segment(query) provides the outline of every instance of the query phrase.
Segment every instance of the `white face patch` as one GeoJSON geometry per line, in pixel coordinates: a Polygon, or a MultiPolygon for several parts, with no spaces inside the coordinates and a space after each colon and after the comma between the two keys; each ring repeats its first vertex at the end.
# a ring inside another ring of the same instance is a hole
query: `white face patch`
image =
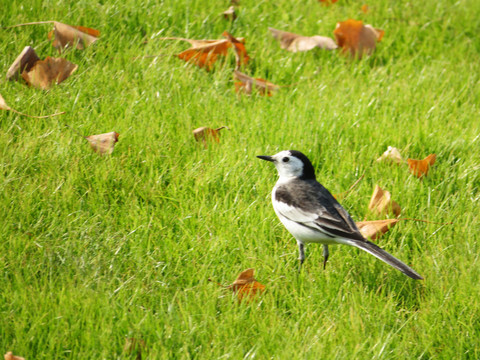
{"type": "Polygon", "coordinates": [[[303,173],[304,164],[300,159],[296,157],[291,155],[290,151],[286,150],[287,151],[282,151],[272,156],[275,165],[279,174],[280,178],[286,179],[294,177],[301,177],[303,173]]]}

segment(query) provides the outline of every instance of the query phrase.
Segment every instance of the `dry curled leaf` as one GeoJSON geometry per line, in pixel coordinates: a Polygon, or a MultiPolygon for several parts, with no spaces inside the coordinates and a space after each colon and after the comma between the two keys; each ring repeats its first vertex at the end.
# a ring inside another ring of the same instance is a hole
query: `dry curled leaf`
{"type": "Polygon", "coordinates": [[[277,90],[280,88],[279,86],[260,78],[253,78],[235,69],[234,74],[234,78],[239,81],[235,81],[235,88],[236,92],[243,92],[247,94],[251,94],[254,87],[262,95],[272,96],[272,92],[277,90]]]}
{"type": "Polygon", "coordinates": [[[367,4],[363,4],[361,7],[361,11],[365,14],[367,14],[369,11],[369,6],[367,4]]]}
{"type": "Polygon", "coordinates": [[[18,111],[8,106],[4,99],[0,93],[0,109],[3,110],[10,111],[14,112],[23,116],[34,118],[44,118],[51,117],[63,114],[66,112],[62,112],[54,114],[41,116],[35,116],[26,114],[18,111]]]}
{"type": "Polygon", "coordinates": [[[362,235],[366,238],[374,240],[381,236],[394,226],[401,220],[399,219],[384,219],[386,220],[365,221],[361,221],[356,223],[356,224],[360,231],[362,235]]]}
{"type": "Polygon", "coordinates": [[[320,36],[314,36],[308,37],[289,32],[279,30],[269,27],[269,29],[275,38],[280,41],[281,48],[292,52],[307,51],[311,50],[317,47],[321,49],[332,50],[338,47],[334,40],[328,37],[320,36]]]}
{"type": "Polygon", "coordinates": [[[78,67],[76,64],[74,64],[63,58],[57,58],[47,57],[45,60],[36,62],[34,66],[28,71],[24,71],[22,74],[23,79],[31,86],[45,90],[50,88],[55,84],[59,84],[68,78],[78,67]]]}
{"type": "Polygon", "coordinates": [[[377,162],[386,161],[387,161],[399,164],[404,162],[404,160],[401,155],[399,150],[397,148],[390,146],[388,146],[387,150],[376,160],[377,162]]]}
{"type": "Polygon", "coordinates": [[[206,68],[207,70],[211,70],[219,55],[226,56],[228,51],[228,49],[231,45],[228,40],[219,40],[214,42],[201,45],[195,46],[180,53],[176,55],[181,59],[187,62],[191,62],[201,68],[206,68]]]}
{"type": "Polygon", "coordinates": [[[206,149],[207,146],[207,142],[208,140],[212,140],[218,143],[219,141],[220,134],[220,130],[221,130],[227,127],[223,126],[216,129],[212,129],[207,127],[201,127],[194,130],[193,129],[193,134],[196,141],[201,141],[204,145],[206,149]]]}
{"type": "Polygon", "coordinates": [[[235,53],[237,60],[237,68],[239,63],[247,63],[249,58],[244,47],[244,38],[235,38],[226,31],[223,35],[228,39],[210,40],[197,40],[173,37],[159,38],[165,40],[175,40],[186,41],[190,43],[192,47],[176,55],[178,57],[183,60],[194,64],[201,68],[208,70],[212,69],[219,56],[227,56],[229,47],[234,47],[235,53]]]}
{"type": "Polygon", "coordinates": [[[13,353],[12,352],[8,352],[4,355],[4,359],[7,360],[25,360],[25,358],[23,357],[13,355],[13,353]]]}
{"type": "Polygon", "coordinates": [[[227,10],[222,13],[224,18],[232,21],[236,19],[237,17],[234,6],[232,4],[227,10]]]}
{"type": "Polygon", "coordinates": [[[363,22],[351,19],[337,23],[334,33],[338,46],[342,48],[342,53],[350,53],[351,56],[355,58],[360,58],[365,54],[370,55],[375,50],[377,42],[380,42],[384,34],[383,30],[373,28],[371,25],[363,25],[363,22]]]}
{"type": "Polygon", "coordinates": [[[431,166],[433,166],[436,160],[436,154],[429,154],[425,159],[421,160],[407,159],[408,164],[410,172],[419,178],[427,175],[431,166]]]}
{"type": "Polygon", "coordinates": [[[91,146],[94,151],[100,154],[110,154],[113,152],[115,144],[118,142],[119,134],[116,132],[110,132],[108,133],[100,134],[96,135],[92,135],[85,137],[89,142],[91,146]]]}
{"type": "Polygon", "coordinates": [[[40,59],[33,48],[29,46],[26,46],[10,67],[7,72],[6,79],[9,80],[17,80],[20,74],[24,71],[30,71],[37,61],[41,60],[40,59]]]}
{"type": "Polygon", "coordinates": [[[382,215],[392,213],[397,217],[400,215],[401,209],[397,203],[391,199],[391,195],[389,191],[384,190],[377,185],[376,185],[369,204],[368,207],[371,211],[379,215],[382,215]]]}
{"type": "Polygon", "coordinates": [[[48,33],[49,40],[52,40],[52,36],[54,39],[52,45],[60,51],[65,48],[74,46],[78,49],[83,49],[87,47],[97,41],[100,35],[99,31],[95,29],[79,26],[75,26],[69,25],[54,21],[54,30],[48,33]]]}
{"type": "Polygon", "coordinates": [[[237,294],[239,300],[241,301],[245,298],[248,300],[252,300],[255,296],[265,290],[265,286],[259,282],[254,278],[254,269],[247,269],[239,274],[237,278],[228,288],[237,294]]]}

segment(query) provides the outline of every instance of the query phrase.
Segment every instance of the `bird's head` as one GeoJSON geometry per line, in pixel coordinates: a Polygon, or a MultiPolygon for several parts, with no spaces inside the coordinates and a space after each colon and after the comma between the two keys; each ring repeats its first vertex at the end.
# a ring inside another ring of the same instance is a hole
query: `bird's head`
{"type": "Polygon", "coordinates": [[[315,174],[313,166],[308,158],[302,153],[298,151],[294,150],[285,150],[271,156],[256,156],[261,159],[268,161],[273,162],[276,167],[279,174],[280,178],[298,178],[306,180],[309,179],[315,179],[315,174]]]}

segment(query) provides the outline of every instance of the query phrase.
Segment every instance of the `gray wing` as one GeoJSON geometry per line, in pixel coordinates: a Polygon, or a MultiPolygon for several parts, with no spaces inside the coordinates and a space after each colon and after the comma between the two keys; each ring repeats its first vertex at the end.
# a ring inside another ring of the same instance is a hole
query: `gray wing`
{"type": "Polygon", "coordinates": [[[285,184],[281,185],[276,188],[274,196],[277,201],[277,211],[289,220],[294,221],[307,227],[318,230],[332,237],[338,237],[355,240],[365,241],[355,223],[347,212],[331,194],[328,190],[315,180],[302,180],[298,179],[285,184]]]}

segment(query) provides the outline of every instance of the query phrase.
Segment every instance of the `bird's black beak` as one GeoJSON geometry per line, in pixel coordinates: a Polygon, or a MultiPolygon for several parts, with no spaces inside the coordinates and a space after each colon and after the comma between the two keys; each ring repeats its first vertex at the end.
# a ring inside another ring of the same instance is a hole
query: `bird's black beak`
{"type": "Polygon", "coordinates": [[[257,158],[268,161],[272,162],[275,160],[270,156],[257,156],[257,158]]]}

